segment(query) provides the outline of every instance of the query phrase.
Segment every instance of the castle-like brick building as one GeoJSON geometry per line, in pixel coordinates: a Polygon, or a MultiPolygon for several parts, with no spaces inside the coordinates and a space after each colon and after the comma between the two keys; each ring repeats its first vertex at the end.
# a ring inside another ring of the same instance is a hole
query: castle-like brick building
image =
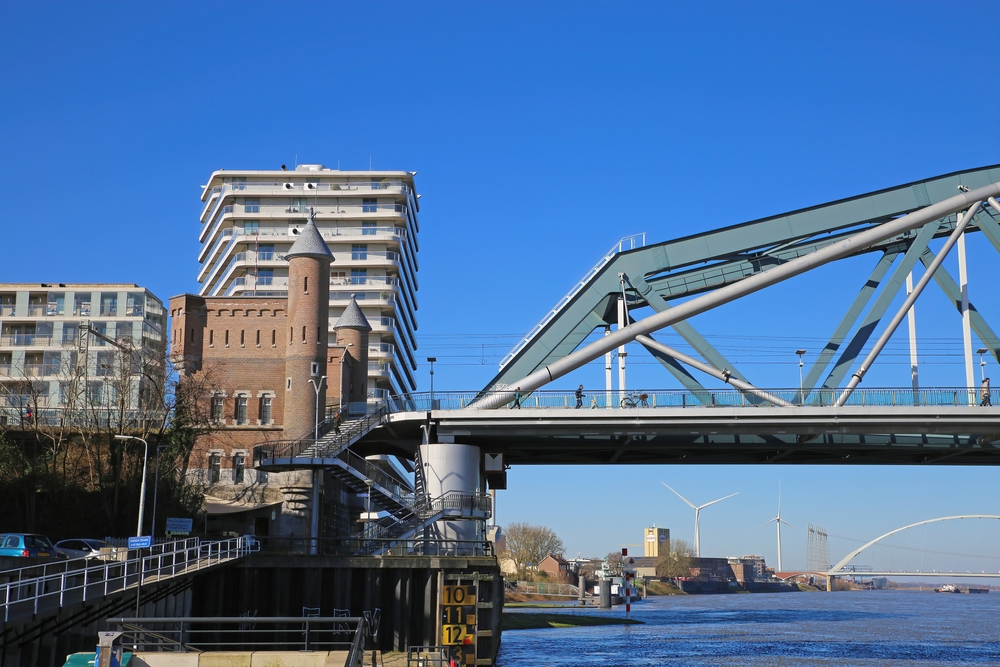
{"type": "Polygon", "coordinates": [[[329,340],[329,285],[332,256],[311,215],[288,252],[289,278],[288,297],[205,297],[186,293],[169,299],[172,324],[170,356],[181,378],[182,389],[196,407],[191,419],[202,430],[188,459],[187,478],[205,487],[207,531],[292,537],[348,535],[353,530],[359,508],[341,482],[323,472],[297,471],[269,474],[251,469],[253,445],[263,442],[311,438],[318,423],[326,416],[363,408],[367,394],[368,337],[371,327],[353,298],[332,328],[335,340],[329,340]]]}

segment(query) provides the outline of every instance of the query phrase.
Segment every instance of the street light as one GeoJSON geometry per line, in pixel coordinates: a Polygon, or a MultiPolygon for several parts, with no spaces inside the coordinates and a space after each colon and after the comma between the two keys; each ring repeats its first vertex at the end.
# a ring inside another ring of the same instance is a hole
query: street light
{"type": "Polygon", "coordinates": [[[363,481],[368,488],[367,499],[367,508],[365,520],[365,530],[366,542],[370,537],[371,507],[371,498],[372,488],[375,483],[373,479],[367,478],[363,481]]]}
{"type": "Polygon", "coordinates": [[[984,356],[989,350],[986,348],[979,348],[976,353],[980,355],[981,381],[985,381],[985,368],[986,364],[984,356]]]}
{"type": "Polygon", "coordinates": [[[437,360],[436,357],[428,357],[427,360],[430,365],[430,397],[431,403],[430,407],[432,411],[434,408],[434,364],[437,360]]]}
{"type": "Polygon", "coordinates": [[[147,467],[148,457],[148,444],[145,439],[136,436],[122,435],[115,435],[113,439],[126,441],[137,440],[143,443],[144,447],[144,456],[142,478],[138,510],[138,518],[136,536],[142,536],[144,513],[144,503],[146,488],[147,467]]]}
{"type": "Polygon", "coordinates": [[[307,381],[314,386],[316,396],[314,428],[314,441],[318,440],[318,430],[320,409],[319,405],[321,388],[322,390],[323,381],[327,379],[326,375],[320,377],[319,381],[317,383],[312,377],[307,381]]]}
{"type": "Polygon", "coordinates": [[[799,356],[799,376],[800,400],[800,404],[804,404],[803,378],[802,373],[802,369],[804,364],[803,360],[803,356],[807,351],[804,349],[797,349],[795,353],[799,356]]]}
{"type": "Polygon", "coordinates": [[[158,491],[158,479],[160,454],[168,447],[165,445],[158,445],[156,449],[156,456],[154,478],[154,500],[152,509],[151,528],[151,536],[155,539],[155,522],[158,491]]]}

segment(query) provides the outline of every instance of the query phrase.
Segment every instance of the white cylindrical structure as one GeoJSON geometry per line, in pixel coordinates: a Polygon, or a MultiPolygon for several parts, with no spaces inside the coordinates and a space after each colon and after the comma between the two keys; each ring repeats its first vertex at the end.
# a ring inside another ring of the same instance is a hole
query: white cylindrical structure
{"type": "MultiPolygon", "coordinates": [[[[962,320],[962,330],[966,385],[971,395],[974,384],[974,377],[971,335],[971,326],[969,306],[969,291],[965,243],[965,233],[958,238],[957,248],[958,252],[960,295],[961,299],[960,305],[962,320]]],[[[974,399],[970,399],[970,404],[974,404],[974,399]]]]}
{"type": "MultiPolygon", "coordinates": [[[[916,404],[919,390],[918,358],[916,332],[915,313],[915,304],[908,310],[908,323],[911,373],[911,382],[914,395],[914,404],[916,404]]],[[[906,277],[906,295],[909,296],[913,290],[912,270],[906,277]]]]}
{"type": "MultiPolygon", "coordinates": [[[[422,466],[418,474],[422,474],[423,487],[429,501],[433,501],[447,494],[458,493],[469,495],[478,493],[480,485],[481,451],[477,446],[451,443],[421,444],[419,453],[422,466]]],[[[473,520],[442,520],[434,523],[428,530],[429,539],[473,541],[481,539],[481,522],[473,520]]]]}

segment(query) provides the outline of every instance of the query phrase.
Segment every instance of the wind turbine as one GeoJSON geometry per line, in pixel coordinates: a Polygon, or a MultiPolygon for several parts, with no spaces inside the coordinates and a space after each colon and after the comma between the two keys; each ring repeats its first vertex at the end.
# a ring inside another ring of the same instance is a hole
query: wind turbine
{"type": "Polygon", "coordinates": [[[780,509],[780,483],[779,481],[778,496],[778,509],[776,517],[773,518],[757,527],[758,528],[762,527],[772,522],[776,523],[777,533],[777,571],[782,573],[781,538],[781,524],[783,523],[788,526],[794,528],[791,524],[781,518],[780,509]]]}
{"type": "Polygon", "coordinates": [[[700,511],[709,506],[739,494],[739,492],[723,497],[700,506],[696,506],[668,485],[661,481],[661,483],[670,490],[689,506],[695,510],[695,526],[694,539],[695,555],[700,558],[700,511]]]}

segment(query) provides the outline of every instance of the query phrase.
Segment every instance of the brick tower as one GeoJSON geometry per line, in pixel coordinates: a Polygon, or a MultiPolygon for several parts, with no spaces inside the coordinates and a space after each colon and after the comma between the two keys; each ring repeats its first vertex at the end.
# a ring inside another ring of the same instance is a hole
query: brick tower
{"type": "Polygon", "coordinates": [[[352,294],[350,302],[333,327],[336,338],[336,345],[346,347],[347,353],[357,361],[351,365],[351,369],[347,396],[342,399],[342,403],[351,404],[365,403],[367,399],[368,357],[369,333],[372,329],[352,294]]]}
{"type": "MultiPolygon", "coordinates": [[[[289,262],[288,313],[289,339],[285,357],[286,365],[284,431],[286,438],[294,439],[311,437],[318,417],[316,413],[317,399],[313,383],[320,383],[322,376],[327,376],[327,354],[330,266],[333,256],[315,225],[313,209],[310,209],[307,223],[286,255],[289,262]]],[[[326,381],[322,382],[318,406],[325,406],[326,381]]]]}

